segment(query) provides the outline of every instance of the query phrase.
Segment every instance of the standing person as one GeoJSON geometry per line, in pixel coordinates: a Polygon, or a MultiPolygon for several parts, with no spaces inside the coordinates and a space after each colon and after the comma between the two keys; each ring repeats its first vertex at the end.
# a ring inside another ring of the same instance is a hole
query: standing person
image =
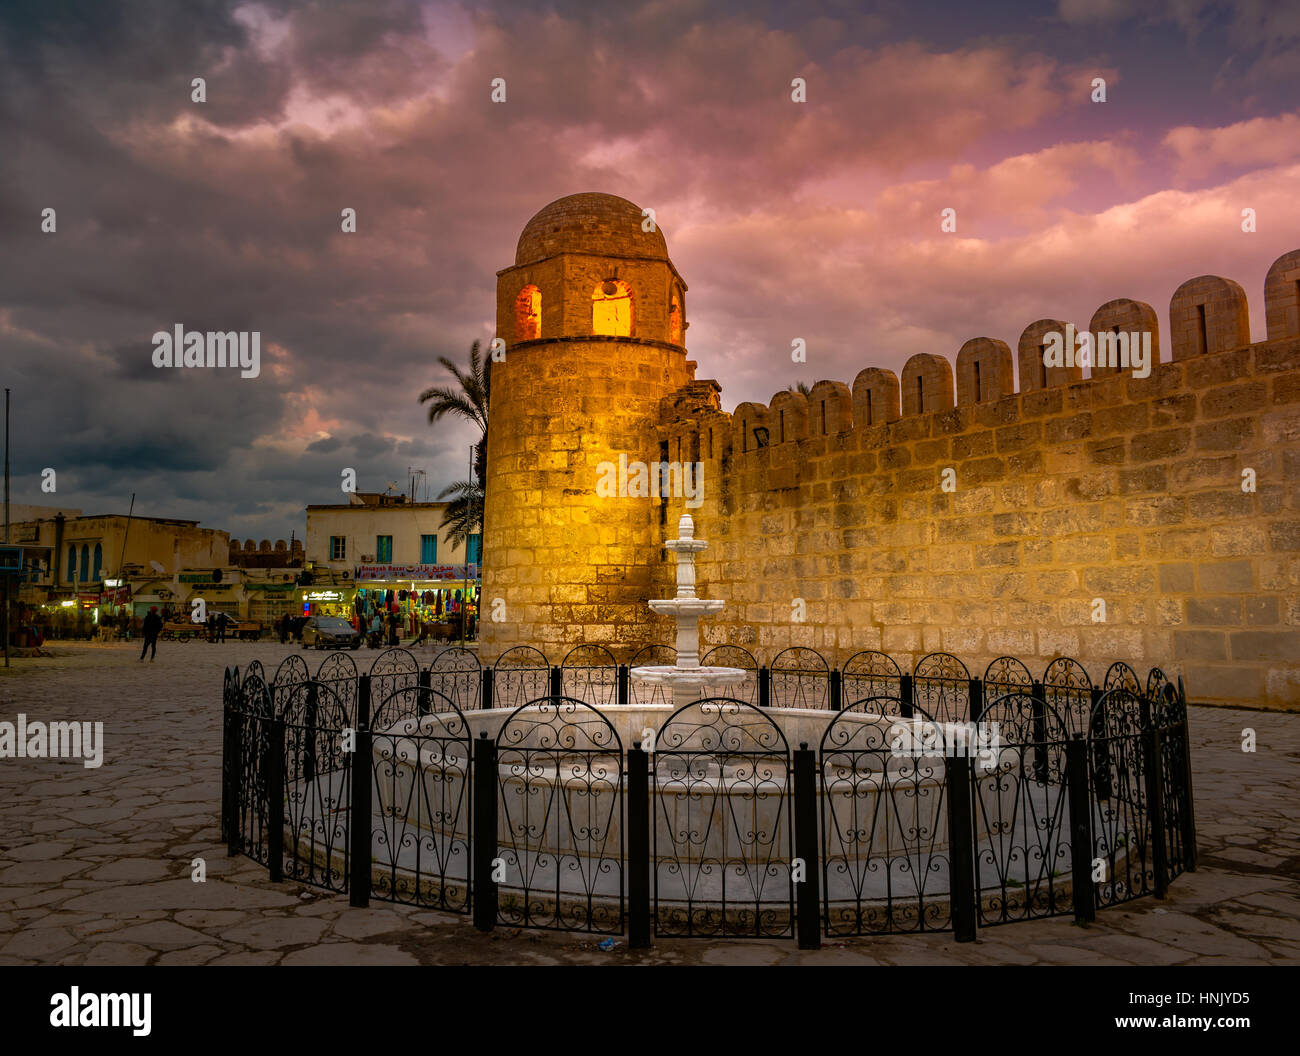
{"type": "Polygon", "coordinates": [[[280,644],[287,644],[289,633],[290,616],[286,611],[279,622],[280,644]]]}
{"type": "Polygon", "coordinates": [[[217,614],[216,621],[217,641],[223,644],[226,640],[226,632],[229,620],[228,616],[224,611],[217,614]]]}
{"type": "Polygon", "coordinates": [[[150,610],[143,620],[143,634],[144,642],[140,659],[144,661],[146,651],[151,651],[150,662],[156,660],[156,645],[163,623],[156,606],[151,606],[150,610]]]}
{"type": "Polygon", "coordinates": [[[399,625],[399,619],[396,612],[390,612],[388,619],[389,635],[389,643],[390,647],[397,647],[399,643],[398,629],[399,625]]]}

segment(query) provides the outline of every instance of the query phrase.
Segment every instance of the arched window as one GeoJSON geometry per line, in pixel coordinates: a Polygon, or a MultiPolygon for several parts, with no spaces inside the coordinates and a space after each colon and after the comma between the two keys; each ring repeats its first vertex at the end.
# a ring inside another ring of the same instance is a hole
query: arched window
{"type": "Polygon", "coordinates": [[[621,280],[613,279],[597,284],[593,293],[593,334],[607,336],[631,336],[633,327],[633,301],[630,286],[621,280]]]}
{"type": "Polygon", "coordinates": [[[89,581],[89,577],[90,565],[89,567],[90,553],[89,548],[87,544],[83,544],[81,550],[79,580],[84,583],[89,581]]]}
{"type": "Polygon", "coordinates": [[[76,566],[77,562],[76,549],[75,545],[69,545],[67,558],[66,575],[68,582],[73,582],[76,577],[76,566]]]}
{"type": "Polygon", "coordinates": [[[671,297],[668,328],[668,339],[670,343],[681,344],[683,336],[682,311],[681,301],[678,292],[674,290],[671,297]]]}
{"type": "Polygon", "coordinates": [[[102,567],[102,545],[97,543],[93,552],[93,571],[92,580],[97,581],[100,579],[102,567]]]}
{"type": "Polygon", "coordinates": [[[516,326],[516,339],[522,341],[537,339],[541,337],[541,294],[539,288],[533,284],[523,288],[517,296],[515,304],[516,326]]]}

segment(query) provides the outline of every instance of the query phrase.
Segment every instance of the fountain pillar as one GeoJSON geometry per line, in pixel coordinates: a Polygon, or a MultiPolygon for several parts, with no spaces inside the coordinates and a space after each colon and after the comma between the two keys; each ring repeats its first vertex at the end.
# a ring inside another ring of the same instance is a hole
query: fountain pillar
{"type": "Polygon", "coordinates": [[[648,605],[655,613],[674,616],[676,623],[676,662],[673,666],[637,667],[629,673],[639,683],[671,686],[675,705],[680,707],[706,694],[708,687],[723,687],[742,683],[750,676],[744,669],[701,667],[699,661],[699,617],[720,611],[726,604],[721,600],[699,599],[696,594],[695,555],[708,548],[706,541],[694,539],[694,523],[690,514],[683,514],[679,521],[678,538],[666,541],[665,548],[676,555],[676,595],[673,599],[651,600],[648,605]]]}

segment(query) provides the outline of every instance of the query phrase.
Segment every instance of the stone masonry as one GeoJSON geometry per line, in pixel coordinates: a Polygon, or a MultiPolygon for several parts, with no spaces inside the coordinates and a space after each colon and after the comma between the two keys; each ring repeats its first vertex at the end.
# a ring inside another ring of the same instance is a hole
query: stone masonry
{"type": "MultiPolygon", "coordinates": [[[[704,630],[712,644],[741,644],[766,657],[791,644],[814,647],[842,662],[858,649],[884,649],[903,665],[937,649],[960,655],[975,673],[999,654],[1014,654],[1040,671],[1057,655],[1078,657],[1096,680],[1114,659],[1182,674],[1194,701],[1286,707],[1300,703],[1300,345],[1300,250],[1275,262],[1265,285],[1269,340],[1250,344],[1245,296],[1238,284],[1209,275],[1182,284],[1170,303],[1172,360],[1155,364],[1145,380],[1115,369],[1084,381],[1077,370],[1039,370],[1042,334],[1064,325],[1053,319],[1031,323],[1019,340],[1020,392],[1014,390],[1008,346],[988,338],[967,342],[958,358],[955,407],[951,370],[941,356],[913,356],[897,381],[891,371],[868,367],[851,386],[820,382],[808,397],[781,391],[768,406],[744,402],[730,414],[688,392],[663,401],[660,437],[670,451],[702,451],[706,501],[693,517],[713,546],[698,563],[701,594],[726,600],[728,608],[704,630]],[[795,598],[805,602],[806,621],[794,622],[795,598]],[[953,491],[943,490],[944,469],[954,470],[953,491]]],[[[1089,329],[1151,329],[1159,349],[1153,308],[1119,299],[1098,309],[1089,329]]]]}

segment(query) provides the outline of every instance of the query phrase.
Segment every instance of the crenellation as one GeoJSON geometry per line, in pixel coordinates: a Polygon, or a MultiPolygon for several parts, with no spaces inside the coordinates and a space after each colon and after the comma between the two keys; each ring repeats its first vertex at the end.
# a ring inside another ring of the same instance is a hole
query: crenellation
{"type": "MultiPolygon", "coordinates": [[[[1094,335],[1106,332],[1118,334],[1150,333],[1152,365],[1161,362],[1158,319],[1155,310],[1148,304],[1125,298],[1119,298],[1102,304],[1094,313],[1089,324],[1089,332],[1094,335]]],[[[1120,374],[1123,368],[1119,366],[1094,366],[1090,369],[1092,378],[1104,380],[1120,374]]],[[[1094,344],[1094,358],[1097,350],[1094,344]]]]}
{"type": "Polygon", "coordinates": [[[1015,393],[1015,378],[1012,354],[1006,343],[992,338],[978,337],[966,341],[958,352],[956,363],[956,403],[962,406],[1000,400],[1015,393]]]}
{"type": "Polygon", "coordinates": [[[1175,291],[1170,304],[1170,338],[1173,360],[1177,361],[1205,354],[1239,348],[1250,345],[1247,295],[1237,282],[1210,275],[1187,280],[1175,291]]]}
{"type": "Polygon", "coordinates": [[[1267,338],[1269,342],[1300,337],[1300,248],[1282,255],[1270,267],[1266,275],[1264,292],[1267,338]]]}
{"type": "Polygon", "coordinates": [[[901,377],[901,403],[903,416],[916,415],[950,411],[954,406],[953,368],[945,357],[929,353],[919,353],[914,355],[905,363],[901,377]]]}

